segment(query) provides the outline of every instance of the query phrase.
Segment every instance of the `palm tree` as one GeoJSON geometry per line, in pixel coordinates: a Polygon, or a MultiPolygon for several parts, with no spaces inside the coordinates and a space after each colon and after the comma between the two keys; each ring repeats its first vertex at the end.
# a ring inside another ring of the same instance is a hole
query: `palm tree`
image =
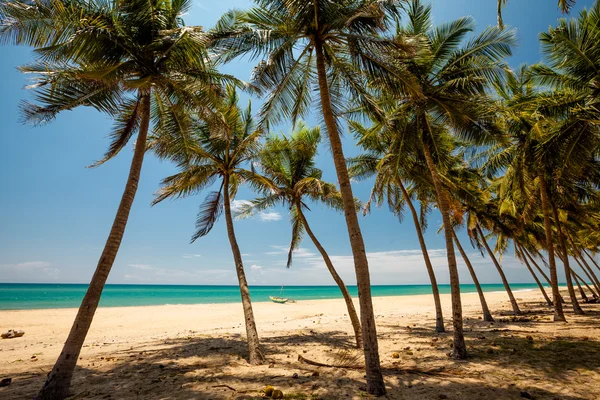
{"type": "Polygon", "coordinates": [[[322,171],[315,167],[315,158],[320,140],[320,128],[310,129],[300,121],[290,138],[273,136],[268,138],[260,154],[260,168],[263,176],[272,181],[266,196],[255,200],[242,209],[240,217],[251,215],[256,212],[272,207],[277,202],[289,207],[292,224],[292,236],[288,258],[287,267],[291,267],[293,251],[299,247],[304,232],[306,232],[321,255],[328,270],[342,293],[354,331],[357,347],[362,348],[362,335],[360,321],[347,287],[335,269],[331,260],[326,251],[311,229],[304,213],[308,208],[306,200],[323,203],[336,210],[343,210],[342,199],[335,185],[326,182],[321,179],[322,171]]]}
{"type": "Polygon", "coordinates": [[[34,47],[35,62],[19,69],[34,76],[35,103],[25,102],[23,108],[24,120],[36,124],[50,122],[59,112],[87,105],[110,115],[115,121],[111,136],[111,144],[103,159],[94,165],[100,165],[118,154],[137,133],[137,138],[126,186],[104,249],[62,351],[37,398],[42,399],[61,399],[67,397],[74,370],[82,347],[96,310],[106,281],[120,246],[137,189],[144,157],[148,132],[152,122],[155,130],[170,125],[172,116],[169,111],[172,101],[179,99],[191,99],[190,93],[195,92],[198,108],[205,107],[217,89],[220,76],[207,61],[207,37],[200,27],[184,27],[182,16],[192,4],[186,0],[158,1],[138,0],[97,1],[21,0],[0,2],[0,42],[34,47]]]}
{"type": "MultiPolygon", "coordinates": [[[[422,175],[427,174],[426,169],[422,165],[418,165],[414,157],[407,156],[410,151],[404,138],[408,133],[404,131],[407,120],[390,115],[390,119],[386,119],[387,123],[379,125],[376,120],[371,127],[367,128],[354,121],[349,121],[350,127],[365,153],[348,160],[350,176],[357,179],[375,178],[370,198],[363,209],[364,214],[368,213],[373,199],[380,206],[387,197],[387,203],[394,214],[401,218],[405,203],[409,207],[432,288],[436,317],[436,332],[440,333],[445,331],[442,309],[438,285],[433,266],[428,253],[424,235],[424,229],[426,222],[427,203],[421,202],[420,216],[417,211],[412,199],[415,195],[411,188],[407,189],[404,182],[409,181],[411,176],[416,177],[415,182],[421,182],[428,179],[422,175]]],[[[429,182],[421,185],[421,190],[431,186],[429,182]]]]}
{"type": "Polygon", "coordinates": [[[530,224],[538,215],[535,211],[541,209],[545,246],[548,255],[555,321],[565,321],[558,284],[550,207],[548,198],[549,194],[547,186],[548,166],[543,164],[551,157],[540,158],[541,134],[549,129],[550,123],[536,114],[534,106],[540,95],[539,91],[532,78],[532,74],[526,65],[521,65],[517,72],[507,71],[504,77],[496,81],[495,88],[503,104],[502,113],[502,120],[510,140],[508,145],[503,144],[496,149],[496,153],[488,157],[485,168],[490,176],[495,176],[500,170],[505,171],[499,185],[500,200],[499,210],[522,210],[520,217],[525,225],[530,224]],[[542,202],[535,208],[538,197],[542,202]]]}
{"type": "Polygon", "coordinates": [[[454,241],[469,271],[471,277],[476,287],[482,308],[483,316],[483,321],[490,322],[494,322],[494,319],[490,311],[482,289],[472,264],[460,242],[456,234],[453,229],[454,241]]]}
{"type": "Polygon", "coordinates": [[[515,240],[514,244],[515,248],[515,253],[518,259],[525,263],[526,267],[534,279],[544,298],[549,306],[553,306],[552,301],[548,296],[542,284],[532,268],[527,257],[519,244],[515,240]]]}
{"type": "Polygon", "coordinates": [[[183,142],[179,136],[160,135],[151,141],[151,147],[160,158],[170,159],[178,164],[179,172],[164,179],[153,205],[169,198],[178,198],[196,194],[216,183],[219,188],[209,193],[200,207],[196,222],[196,231],[191,240],[192,242],[208,234],[224,210],[228,237],[232,251],[242,300],[249,353],[249,363],[260,364],[265,360],[262,355],[240,249],[235,234],[231,206],[239,185],[246,183],[260,190],[264,190],[267,181],[251,169],[246,169],[249,163],[259,153],[262,131],[256,128],[252,115],[250,104],[243,110],[238,107],[238,95],[233,87],[228,86],[226,99],[216,108],[225,124],[215,124],[199,121],[189,115],[180,115],[180,124],[193,132],[183,142]]]}
{"type": "Polygon", "coordinates": [[[556,228],[556,234],[559,247],[559,256],[564,265],[567,287],[571,301],[574,313],[580,315],[584,313],[577,300],[572,281],[573,272],[570,266],[568,251],[565,238],[563,234],[562,223],[560,219],[558,210],[554,202],[551,207],[552,209],[553,218],[556,228]]]}
{"type": "Polygon", "coordinates": [[[445,169],[442,162],[443,156],[436,146],[441,136],[437,133],[447,131],[476,145],[493,142],[500,132],[495,125],[489,99],[486,93],[490,78],[502,70],[503,58],[510,55],[515,39],[514,32],[491,27],[464,45],[462,41],[474,28],[473,19],[466,17],[433,29],[431,18],[431,6],[422,4],[420,0],[414,0],[407,5],[408,25],[398,28],[397,42],[419,41],[424,47],[419,56],[398,61],[396,54],[390,53],[398,68],[397,74],[388,82],[381,83],[380,88],[397,97],[399,112],[410,115],[411,125],[409,129],[419,138],[424,159],[428,168],[435,191],[437,205],[442,217],[450,277],[454,334],[453,357],[465,358],[467,354],[463,333],[459,278],[456,260],[449,206],[452,196],[443,184],[445,169]]]}
{"type": "Polygon", "coordinates": [[[501,278],[501,280],[509,297],[513,311],[513,315],[521,315],[522,313],[514,296],[511,289],[505,274],[499,261],[494,252],[490,247],[483,231],[479,222],[475,224],[474,232],[473,236],[475,241],[482,243],[493,263],[501,278]]]}
{"type": "Polygon", "coordinates": [[[386,392],[380,365],[376,328],[371,295],[369,267],[341,141],[338,119],[347,100],[357,100],[372,105],[366,82],[366,77],[384,79],[390,71],[387,66],[379,62],[381,53],[408,47],[384,40],[382,36],[397,15],[397,0],[358,0],[336,1],[314,0],[303,1],[289,0],[256,0],[256,6],[245,12],[232,11],[223,16],[213,31],[215,48],[222,52],[225,62],[243,54],[262,59],[253,72],[253,83],[270,94],[261,111],[265,122],[274,123],[286,117],[294,121],[305,114],[313,103],[313,93],[318,93],[319,110],[325,125],[338,180],[355,267],[359,297],[368,394],[381,395],[386,392]]]}

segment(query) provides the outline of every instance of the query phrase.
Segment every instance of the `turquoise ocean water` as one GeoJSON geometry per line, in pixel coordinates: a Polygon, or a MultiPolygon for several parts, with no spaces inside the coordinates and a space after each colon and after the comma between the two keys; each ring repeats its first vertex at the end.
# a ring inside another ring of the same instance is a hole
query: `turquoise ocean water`
{"type": "MultiPolygon", "coordinates": [[[[241,301],[238,286],[155,285],[109,285],[105,287],[99,306],[109,307],[177,304],[194,304],[233,303],[241,301]]],[[[40,284],[0,283],[0,310],[40,309],[55,308],[69,308],[78,307],[87,289],[87,284],[40,284]]],[[[292,286],[284,288],[284,296],[296,300],[329,299],[342,297],[337,286],[292,286]]],[[[425,294],[431,294],[431,285],[389,285],[385,286],[372,286],[373,296],[395,296],[425,294]]],[[[250,288],[252,301],[269,301],[269,295],[279,295],[281,287],[269,286],[255,286],[250,288]]],[[[538,289],[536,284],[510,284],[513,291],[538,289]]],[[[502,284],[485,284],[481,287],[487,292],[504,290],[502,284]]],[[[475,285],[460,285],[463,292],[476,292],[475,285]]],[[[440,293],[450,293],[450,285],[439,285],[440,293]]],[[[348,286],[352,296],[357,296],[357,287],[348,286]]]]}

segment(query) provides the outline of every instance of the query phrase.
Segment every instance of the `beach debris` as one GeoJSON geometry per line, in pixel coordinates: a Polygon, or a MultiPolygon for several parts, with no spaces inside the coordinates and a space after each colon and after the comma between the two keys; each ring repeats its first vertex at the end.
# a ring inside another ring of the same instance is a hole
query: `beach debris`
{"type": "Polygon", "coordinates": [[[525,391],[521,391],[520,394],[521,397],[528,399],[534,399],[534,397],[529,393],[525,391]]]}
{"type": "Polygon", "coordinates": [[[412,355],[415,354],[411,351],[407,351],[406,354],[408,355],[412,355]]]}
{"type": "Polygon", "coordinates": [[[274,390],[271,397],[273,399],[284,399],[284,395],[282,391],[280,390],[274,390]]]}
{"type": "Polygon", "coordinates": [[[236,389],[228,385],[224,384],[221,384],[217,385],[213,385],[212,388],[226,388],[231,390],[235,392],[237,391],[236,389]]]}
{"type": "Polygon", "coordinates": [[[293,379],[298,379],[299,377],[298,373],[294,373],[292,376],[293,379]]]}
{"type": "Polygon", "coordinates": [[[531,335],[527,335],[529,336],[526,336],[527,341],[531,343],[534,341],[533,337],[531,335]]]}
{"type": "Polygon", "coordinates": [[[2,378],[4,379],[0,380],[0,387],[9,386],[12,382],[12,378],[2,378]]]}
{"type": "Polygon", "coordinates": [[[22,337],[25,333],[24,331],[20,330],[15,330],[11,329],[6,332],[1,334],[2,339],[8,339],[22,337]]]}
{"type": "Polygon", "coordinates": [[[320,373],[318,371],[314,371],[312,374],[312,377],[319,377],[320,373]]]}
{"type": "Polygon", "coordinates": [[[400,357],[399,353],[395,352],[391,355],[393,356],[391,357],[396,359],[400,357]]]}
{"type": "Polygon", "coordinates": [[[269,385],[267,385],[262,391],[267,397],[271,397],[273,393],[275,390],[275,388],[269,385]]]}

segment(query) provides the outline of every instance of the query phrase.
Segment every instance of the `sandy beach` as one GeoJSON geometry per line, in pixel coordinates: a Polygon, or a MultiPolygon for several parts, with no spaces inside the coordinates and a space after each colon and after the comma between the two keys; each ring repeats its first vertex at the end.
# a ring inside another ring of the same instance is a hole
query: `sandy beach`
{"type": "MultiPolygon", "coordinates": [[[[361,364],[361,352],[353,348],[353,336],[343,300],[304,301],[282,305],[266,302],[255,302],[254,309],[267,363],[254,368],[245,361],[246,351],[241,304],[190,305],[102,308],[98,310],[80,357],[72,388],[78,399],[248,399],[261,397],[261,391],[267,384],[282,390],[288,399],[357,399],[369,397],[364,391],[364,371],[354,366],[361,364]],[[299,357],[329,366],[317,366],[301,361],[299,357]]],[[[568,312],[569,323],[551,323],[552,315],[536,290],[515,293],[526,315],[513,320],[506,293],[487,293],[486,297],[496,320],[495,324],[481,321],[478,297],[475,293],[463,295],[466,337],[471,357],[466,362],[448,359],[452,333],[434,334],[433,299],[428,295],[374,298],[381,358],[389,399],[514,399],[529,395],[536,399],[600,399],[600,304],[585,304],[586,315],[577,317],[568,312]]],[[[0,340],[0,378],[13,377],[12,385],[0,388],[0,400],[31,398],[40,387],[57,356],[75,315],[76,309],[0,311],[0,330],[21,329],[26,332],[22,338],[0,340]]],[[[447,329],[451,328],[449,295],[442,295],[447,329]]]]}

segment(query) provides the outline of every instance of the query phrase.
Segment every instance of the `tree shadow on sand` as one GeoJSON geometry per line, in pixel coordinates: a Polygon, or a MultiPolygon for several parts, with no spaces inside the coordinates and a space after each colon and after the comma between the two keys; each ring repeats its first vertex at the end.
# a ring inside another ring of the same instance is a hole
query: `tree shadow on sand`
{"type": "MultiPolygon", "coordinates": [[[[161,341],[148,346],[112,352],[83,359],[76,371],[73,388],[79,399],[249,399],[260,398],[262,388],[271,385],[283,391],[289,399],[347,399],[368,397],[364,391],[364,371],[359,369],[317,367],[298,362],[298,354],[323,361],[331,360],[333,353],[340,351],[360,353],[352,348],[350,338],[339,332],[320,332],[316,334],[302,334],[263,338],[263,350],[270,364],[256,367],[249,366],[245,359],[247,355],[246,344],[240,334],[219,338],[201,336],[180,338],[161,341]]],[[[495,353],[489,354],[484,350],[491,345],[476,338],[471,338],[470,348],[473,356],[468,362],[450,363],[447,359],[443,361],[447,368],[428,373],[426,364],[408,373],[401,365],[396,367],[388,358],[382,361],[389,399],[518,399],[523,391],[538,399],[582,400],[588,398],[546,387],[543,380],[530,387],[519,386],[508,381],[500,385],[496,382],[486,382],[485,377],[469,373],[468,368],[456,368],[479,362],[496,365],[500,368],[518,368],[521,364],[526,366],[529,361],[543,372],[542,376],[560,373],[573,368],[599,368],[598,360],[594,361],[584,354],[599,354],[600,344],[594,341],[564,339],[532,345],[527,338],[500,338],[495,339],[495,353]],[[520,350],[515,354],[510,353],[516,345],[520,350]],[[569,353],[575,356],[567,361],[569,353]]],[[[30,374],[13,377],[14,383],[6,388],[0,388],[0,399],[32,398],[43,382],[44,374],[30,374]]]]}

